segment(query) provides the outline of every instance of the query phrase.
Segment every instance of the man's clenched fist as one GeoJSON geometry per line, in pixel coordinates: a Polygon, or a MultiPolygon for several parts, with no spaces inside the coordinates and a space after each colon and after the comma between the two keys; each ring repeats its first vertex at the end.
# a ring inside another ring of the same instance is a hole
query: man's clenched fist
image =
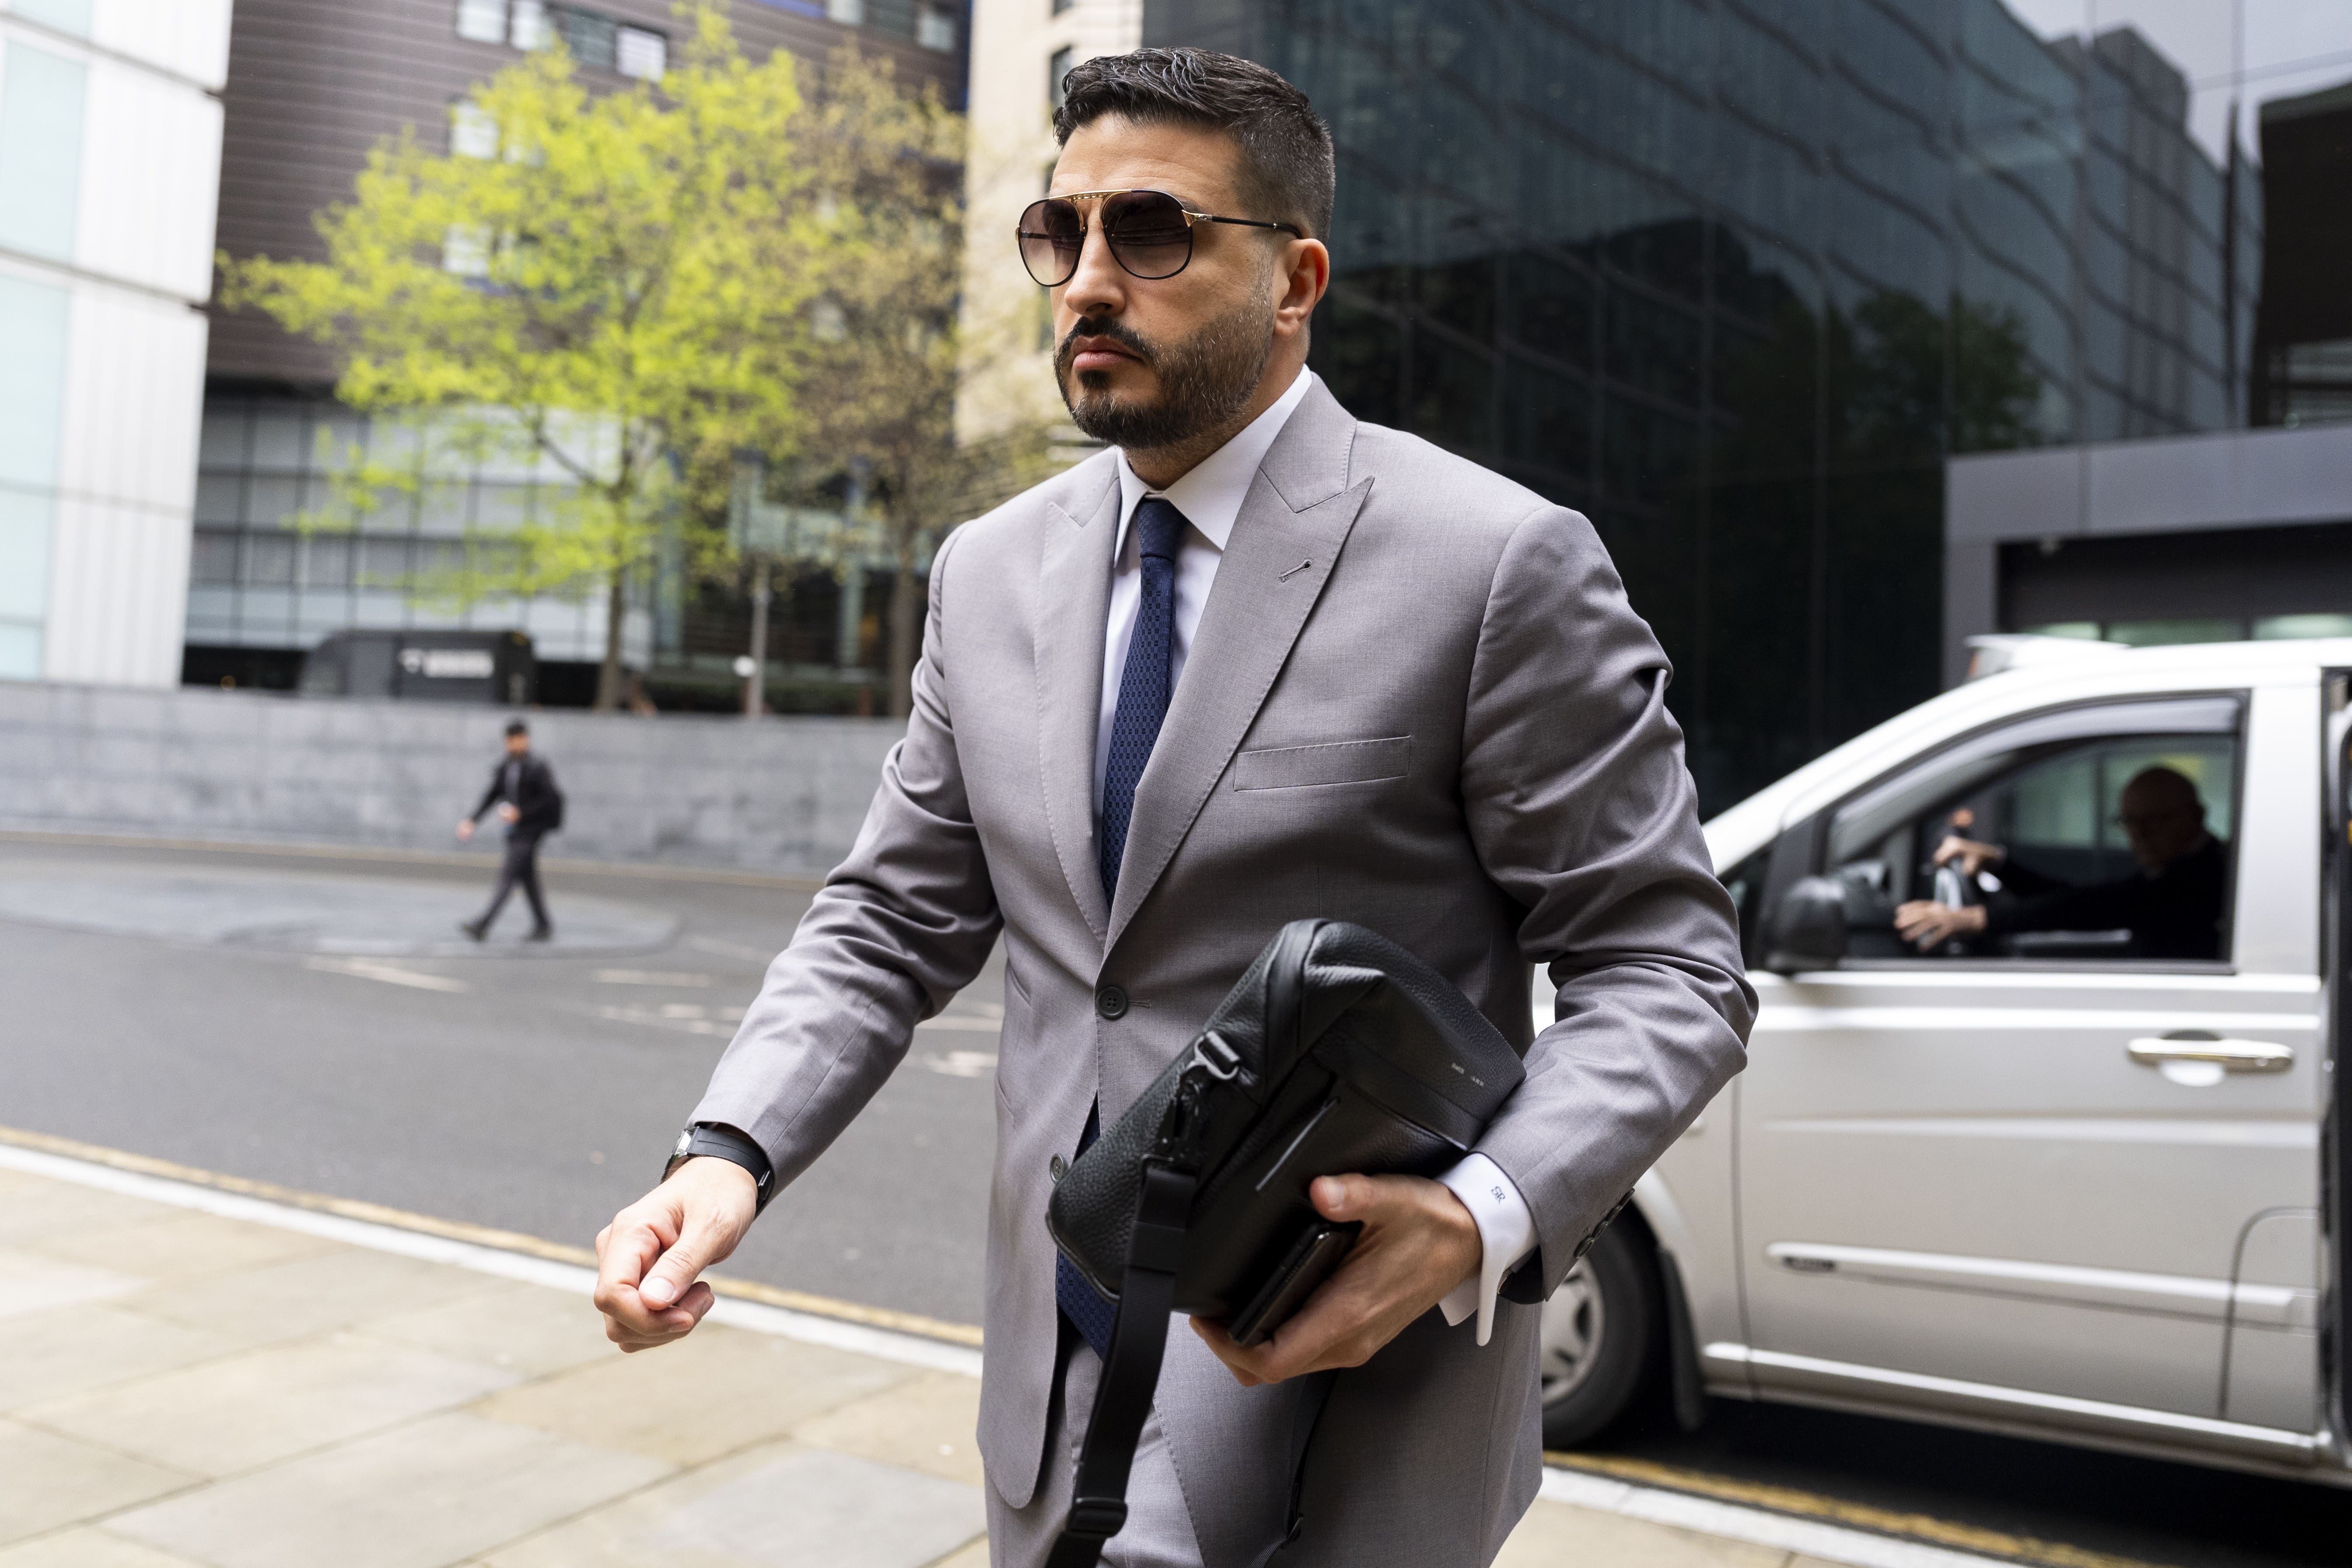
{"type": "Polygon", "coordinates": [[[605,1319],[607,1336],[626,1353],[664,1344],[687,1334],[709,1312],[716,1299],[709,1286],[698,1279],[703,1269],[730,1257],[749,1227],[757,1211],[757,1187],[750,1172],[725,1158],[692,1158],[646,1196],[621,1211],[595,1239],[600,1273],[593,1300],[605,1319]]]}

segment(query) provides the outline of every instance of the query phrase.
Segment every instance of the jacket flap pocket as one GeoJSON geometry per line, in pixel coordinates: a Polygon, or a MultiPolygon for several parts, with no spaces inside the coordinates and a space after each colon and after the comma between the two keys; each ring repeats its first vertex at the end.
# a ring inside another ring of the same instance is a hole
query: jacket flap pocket
{"type": "Polygon", "coordinates": [[[1268,749],[1240,753],[1235,759],[1233,788],[1238,791],[1280,789],[1377,781],[1404,776],[1409,769],[1411,736],[1401,736],[1340,742],[1268,749]]]}

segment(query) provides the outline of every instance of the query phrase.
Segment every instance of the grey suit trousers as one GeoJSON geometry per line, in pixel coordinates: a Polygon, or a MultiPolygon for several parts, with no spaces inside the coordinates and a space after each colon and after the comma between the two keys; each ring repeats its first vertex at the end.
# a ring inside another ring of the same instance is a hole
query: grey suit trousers
{"type": "MultiPolygon", "coordinates": [[[[1065,1334],[1064,1363],[1050,1406],[1045,1451],[1036,1491],[1025,1507],[1013,1509],[992,1486],[987,1497],[992,1568],[1035,1568],[1044,1563],[1064,1522],[1072,1500],[1076,1462],[1102,1366],[1095,1352],[1074,1335],[1065,1334]]],[[[1129,1513],[1126,1524],[1103,1551],[1104,1568],[1202,1568],[1202,1558],[1185,1494],[1156,1410],[1146,1421],[1134,1458],[1127,1496],[1129,1513]]],[[[1181,1321],[1171,1325],[1171,1333],[1187,1332],[1181,1321]]]]}

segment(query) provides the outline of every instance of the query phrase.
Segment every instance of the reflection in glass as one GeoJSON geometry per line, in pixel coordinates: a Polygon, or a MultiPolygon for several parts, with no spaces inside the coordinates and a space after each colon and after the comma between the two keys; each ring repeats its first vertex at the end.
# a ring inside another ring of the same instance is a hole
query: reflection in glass
{"type": "MultiPolygon", "coordinates": [[[[2352,417],[2352,14],[2281,0],[2184,6],[2147,0],[1792,0],[1769,7],[1667,0],[1499,0],[1476,16],[1434,0],[1147,0],[1146,39],[1238,49],[1300,83],[1333,128],[1340,161],[1332,294],[1315,327],[1313,363],[1352,411],[1454,448],[1591,516],[1676,667],[1672,690],[1706,805],[1720,807],[1837,741],[1933,693],[1939,677],[1944,463],[1951,455],[2352,417]]],[[[2138,617],[2115,623],[2136,638],[2209,633],[2138,617]]]]}

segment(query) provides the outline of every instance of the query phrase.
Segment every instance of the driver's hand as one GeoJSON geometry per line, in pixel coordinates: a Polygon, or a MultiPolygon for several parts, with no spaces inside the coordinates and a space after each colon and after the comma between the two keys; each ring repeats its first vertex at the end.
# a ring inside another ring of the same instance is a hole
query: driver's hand
{"type": "Polygon", "coordinates": [[[1921,951],[1927,951],[1954,937],[1980,933],[1986,929],[1986,910],[1983,905],[1954,908],[1929,900],[1915,900],[1899,905],[1895,913],[1895,928],[1905,940],[1914,942],[1921,951]]]}
{"type": "Polygon", "coordinates": [[[2006,857],[2002,847],[1972,840],[1955,835],[1946,837],[1938,845],[1932,858],[1934,866],[1942,867],[1958,859],[1964,874],[1972,878],[1987,867],[1997,864],[2006,857]]]}
{"type": "Polygon", "coordinates": [[[650,1194],[621,1211],[595,1239],[599,1275],[593,1300],[605,1319],[607,1336],[625,1352],[663,1345],[689,1332],[716,1303],[710,1286],[698,1279],[702,1270],[731,1255],[757,1212],[757,1187],[749,1171],[729,1160],[708,1156],[688,1160],[650,1194]]]}

